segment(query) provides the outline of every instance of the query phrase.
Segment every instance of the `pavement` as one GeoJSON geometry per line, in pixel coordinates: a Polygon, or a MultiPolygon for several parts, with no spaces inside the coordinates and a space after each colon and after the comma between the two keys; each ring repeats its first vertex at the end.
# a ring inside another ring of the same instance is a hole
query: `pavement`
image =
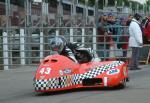
{"type": "Polygon", "coordinates": [[[0,103],[150,103],[150,65],[141,65],[139,66],[143,69],[141,70],[131,71],[129,70],[130,81],[127,83],[127,87],[123,89],[116,90],[105,89],[107,90],[99,89],[84,89],[66,91],[54,93],[36,93],[34,90],[33,83],[33,79],[37,66],[24,66],[16,67],[12,69],[8,70],[0,70],[0,103]]]}

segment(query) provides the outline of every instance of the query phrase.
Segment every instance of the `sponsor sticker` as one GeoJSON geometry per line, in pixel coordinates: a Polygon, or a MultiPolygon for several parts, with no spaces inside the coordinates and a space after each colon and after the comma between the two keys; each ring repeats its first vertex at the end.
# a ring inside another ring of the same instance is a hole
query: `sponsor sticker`
{"type": "Polygon", "coordinates": [[[107,74],[108,75],[112,75],[117,74],[121,71],[118,69],[112,69],[108,71],[107,74]]]}
{"type": "Polygon", "coordinates": [[[62,75],[67,74],[71,74],[72,72],[72,70],[68,68],[67,69],[61,70],[59,70],[59,74],[62,75]]]}
{"type": "Polygon", "coordinates": [[[67,68],[69,69],[64,69],[63,73],[64,72],[66,74],[70,74],[72,72],[71,69],[67,68]]]}

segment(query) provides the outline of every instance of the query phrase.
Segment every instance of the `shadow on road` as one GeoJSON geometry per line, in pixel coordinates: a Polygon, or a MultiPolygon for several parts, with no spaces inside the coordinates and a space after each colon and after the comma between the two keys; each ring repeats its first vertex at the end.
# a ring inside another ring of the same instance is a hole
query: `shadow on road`
{"type": "Polygon", "coordinates": [[[125,90],[129,88],[128,86],[123,89],[115,87],[116,88],[81,88],[66,90],[59,91],[49,92],[37,93],[36,96],[49,96],[58,95],[67,94],[75,92],[83,92],[94,91],[92,92],[97,91],[101,91],[105,92],[103,91],[107,92],[108,90],[108,92],[115,91],[125,90]]]}

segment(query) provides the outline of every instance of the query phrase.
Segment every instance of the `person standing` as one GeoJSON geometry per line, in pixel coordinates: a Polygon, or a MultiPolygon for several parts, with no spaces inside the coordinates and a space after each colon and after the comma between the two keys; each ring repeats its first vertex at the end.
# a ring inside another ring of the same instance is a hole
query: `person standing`
{"type": "Polygon", "coordinates": [[[130,63],[129,67],[130,65],[130,70],[137,70],[142,69],[138,67],[139,63],[140,49],[141,49],[143,45],[142,30],[140,22],[141,17],[140,14],[136,13],[134,16],[134,17],[131,22],[129,26],[129,48],[130,46],[132,50],[132,54],[130,63]]]}
{"type": "Polygon", "coordinates": [[[133,18],[133,16],[131,15],[129,15],[127,21],[126,20],[126,25],[129,26],[133,18]]]}
{"type": "Polygon", "coordinates": [[[105,51],[106,47],[105,49],[105,43],[103,42],[107,42],[105,38],[107,34],[107,29],[105,28],[107,25],[107,17],[108,16],[104,15],[100,17],[99,21],[98,30],[97,28],[98,32],[97,40],[98,44],[97,47],[99,51],[98,52],[99,57],[103,58],[101,59],[104,60],[105,55],[105,51]]]}
{"type": "Polygon", "coordinates": [[[142,24],[143,28],[143,43],[146,44],[150,44],[150,16],[146,17],[143,21],[143,26],[142,24]]]}

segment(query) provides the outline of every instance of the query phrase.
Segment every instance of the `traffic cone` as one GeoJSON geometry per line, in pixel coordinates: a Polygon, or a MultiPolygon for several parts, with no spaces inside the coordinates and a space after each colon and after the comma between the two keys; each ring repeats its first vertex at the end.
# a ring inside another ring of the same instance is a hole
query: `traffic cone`
{"type": "Polygon", "coordinates": [[[110,38],[110,43],[109,52],[109,56],[108,60],[113,61],[111,60],[116,60],[115,55],[115,45],[113,39],[114,38],[110,38]]]}

